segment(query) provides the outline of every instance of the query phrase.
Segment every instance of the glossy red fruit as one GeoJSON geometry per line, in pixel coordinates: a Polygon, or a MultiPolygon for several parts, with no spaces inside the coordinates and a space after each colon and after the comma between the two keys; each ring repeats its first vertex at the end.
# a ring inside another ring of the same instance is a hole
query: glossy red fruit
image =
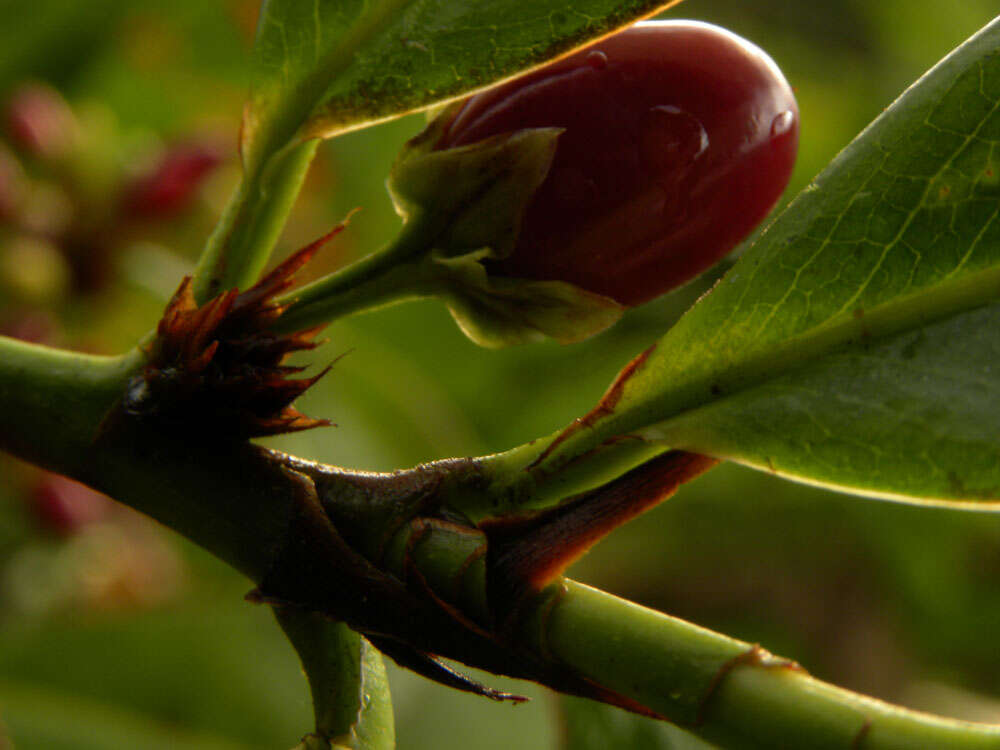
{"type": "Polygon", "coordinates": [[[453,117],[435,148],[439,149],[470,144],[491,136],[524,128],[563,127],[551,170],[526,210],[517,246],[509,258],[486,263],[491,273],[511,277],[567,281],[630,306],[640,304],[690,280],[722,258],[766,216],[787,184],[797,151],[799,116],[793,93],[775,63],[758,47],[719,27],[691,21],[641,23],[540,70],[470,98],[453,117]]]}

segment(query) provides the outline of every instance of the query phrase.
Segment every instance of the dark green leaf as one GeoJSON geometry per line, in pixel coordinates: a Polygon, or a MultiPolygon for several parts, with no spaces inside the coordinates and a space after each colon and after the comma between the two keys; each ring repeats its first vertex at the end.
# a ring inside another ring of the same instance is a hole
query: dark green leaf
{"type": "Polygon", "coordinates": [[[861,341],[799,369],[662,425],[664,438],[781,474],[869,493],[935,500],[997,501],[1000,497],[998,438],[1000,434],[1000,378],[996,371],[1000,358],[1000,303],[956,315],[928,326],[874,342],[861,341]]]}
{"type": "Polygon", "coordinates": [[[507,0],[267,0],[261,9],[255,53],[253,95],[246,112],[243,134],[243,156],[250,169],[296,138],[327,137],[468,93],[537,65],[672,4],[673,0],[507,0]]]}

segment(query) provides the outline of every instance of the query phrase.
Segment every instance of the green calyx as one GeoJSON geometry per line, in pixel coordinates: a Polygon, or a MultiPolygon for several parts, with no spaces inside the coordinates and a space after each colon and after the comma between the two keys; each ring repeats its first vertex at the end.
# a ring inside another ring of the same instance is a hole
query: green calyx
{"type": "Polygon", "coordinates": [[[386,183],[397,213],[408,223],[418,213],[428,216],[434,250],[450,258],[488,247],[489,257],[499,259],[510,255],[516,243],[525,210],[535,192],[548,174],[562,128],[525,129],[497,136],[469,145],[439,150],[435,147],[455,108],[448,108],[402,148],[386,183]]]}
{"type": "Polygon", "coordinates": [[[562,128],[525,129],[489,138],[473,144],[441,150],[434,149],[456,109],[452,106],[438,115],[423,132],[407,143],[397,160],[387,184],[397,211],[408,223],[413,216],[422,216],[434,235],[431,261],[442,284],[439,292],[463,332],[480,346],[499,347],[550,337],[564,344],[578,341],[608,327],[620,317],[623,309],[614,301],[564,282],[528,280],[490,275],[481,260],[507,258],[515,248],[525,210],[548,173],[562,128]]]}
{"type": "Polygon", "coordinates": [[[481,346],[499,347],[549,338],[570,344],[599,332],[616,322],[624,310],[616,301],[560,281],[540,281],[491,275],[482,261],[508,258],[516,246],[526,208],[549,172],[561,128],[524,129],[460,147],[438,150],[434,149],[455,108],[446,109],[402,148],[386,185],[404,225],[395,243],[288,296],[284,325],[300,328],[324,323],[338,317],[418,297],[435,297],[444,301],[464,333],[481,346]]]}
{"type": "Polygon", "coordinates": [[[445,273],[448,283],[445,299],[449,309],[462,331],[473,341],[482,346],[499,347],[551,338],[565,345],[582,340],[614,324],[622,316],[623,308],[613,300],[563,281],[541,281],[492,276],[479,260],[489,256],[488,249],[453,258],[435,257],[435,261],[445,273]]]}

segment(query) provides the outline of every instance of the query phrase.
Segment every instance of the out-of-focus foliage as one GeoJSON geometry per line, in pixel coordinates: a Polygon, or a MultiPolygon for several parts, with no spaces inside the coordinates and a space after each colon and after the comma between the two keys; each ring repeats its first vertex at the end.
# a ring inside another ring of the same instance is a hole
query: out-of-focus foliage
{"type": "MultiPolygon", "coordinates": [[[[908,705],[971,718],[1000,721],[996,633],[1000,625],[1000,515],[949,512],[858,500],[726,466],[708,474],[662,507],[615,533],[571,571],[578,578],[797,659],[817,676],[908,705]]],[[[19,749],[125,747],[290,748],[310,724],[309,694],[293,653],[267,611],[241,601],[248,584],[207,555],[130,517],[105,516],[66,538],[43,528],[30,500],[43,476],[4,459],[0,466],[0,720],[19,749]],[[95,554],[112,538],[121,550],[160,545],[142,583],[113,578],[114,565],[95,554]]],[[[198,185],[193,201],[174,219],[111,225],[108,281],[95,291],[62,286],[54,298],[19,300],[0,290],[0,318],[42,314],[54,342],[110,352],[129,345],[147,331],[198,251],[234,181],[236,147],[256,5],[252,0],[157,0],[136,5],[105,2],[114,12],[80,16],[74,3],[38,0],[51,27],[23,27],[17,56],[3,55],[0,102],[25,80],[40,78],[57,86],[79,119],[91,123],[80,167],[63,169],[17,157],[34,190],[62,192],[78,219],[109,196],[86,181],[115,186],[145,171],[170,144],[221,138],[227,160],[198,185]]],[[[501,450],[558,429],[589,408],[624,362],[656,339],[714,280],[706,278],[630,313],[612,330],[572,348],[542,343],[496,353],[470,345],[441,306],[420,302],[331,325],[328,344],[309,358],[319,366],[348,351],[301,407],[340,425],[271,442],[311,458],[362,468],[393,469],[436,458],[501,450]]],[[[789,196],[802,187],[911,81],[996,14],[994,1],[891,0],[877,4],[840,0],[808,5],[790,0],[688,0],[669,14],[721,23],[769,50],[795,89],[802,112],[802,151],[789,196]]],[[[423,125],[419,116],[337,138],[323,146],[282,242],[286,251],[306,244],[358,206],[363,209],[314,265],[318,275],[385,243],[399,225],[382,185],[399,145],[423,125]]],[[[446,690],[392,668],[399,748],[552,748],[559,738],[557,705],[544,691],[516,686],[539,699],[515,708],[446,690]]],[[[16,231],[0,225],[0,270],[16,231]]],[[[2,18],[28,15],[21,4],[3,1],[2,18]]]]}

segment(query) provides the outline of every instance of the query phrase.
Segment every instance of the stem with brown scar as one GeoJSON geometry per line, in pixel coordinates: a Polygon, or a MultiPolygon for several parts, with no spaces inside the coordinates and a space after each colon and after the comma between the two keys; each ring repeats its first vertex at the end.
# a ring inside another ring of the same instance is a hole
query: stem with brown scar
{"type": "Polygon", "coordinates": [[[1000,727],[950,720],[890,705],[817,680],[792,662],[772,656],[759,647],[727,637],[565,579],[547,613],[532,612],[520,633],[554,658],[617,693],[641,703],[663,717],[728,750],[772,750],[778,747],[841,750],[997,750],[1000,746],[1000,727]]]}
{"type": "Polygon", "coordinates": [[[670,451],[636,468],[609,484],[574,498],[559,506],[525,517],[487,519],[478,525],[486,532],[488,589],[491,603],[502,622],[515,616],[525,598],[540,591],[554,581],[592,546],[615,529],[671,496],[680,486],[707,471],[718,463],[717,459],[683,451],[670,451]]]}
{"type": "MultiPolygon", "coordinates": [[[[507,648],[515,666],[526,650],[537,663],[550,664],[639,704],[727,748],[862,748],[866,750],[959,750],[1000,748],[1000,728],[947,720],[887,705],[821,682],[780,662],[758,657],[744,664],[739,658],[754,647],[564,579],[524,610],[507,648]]],[[[101,421],[141,362],[83,357],[0,339],[0,410],[4,448],[97,486],[199,543],[261,583],[282,555],[294,549],[305,553],[318,567],[288,567],[306,592],[336,594],[342,569],[322,554],[325,543],[310,544],[297,522],[310,484],[301,472],[310,464],[249,446],[215,447],[211,464],[205,463],[203,446],[139,428],[105,433],[100,444],[91,442],[101,421]]],[[[347,503],[376,477],[317,466],[315,481],[323,481],[328,503],[347,503]]],[[[475,462],[464,461],[447,470],[474,473],[475,462]]],[[[460,574],[461,559],[445,579],[460,574]]]]}

